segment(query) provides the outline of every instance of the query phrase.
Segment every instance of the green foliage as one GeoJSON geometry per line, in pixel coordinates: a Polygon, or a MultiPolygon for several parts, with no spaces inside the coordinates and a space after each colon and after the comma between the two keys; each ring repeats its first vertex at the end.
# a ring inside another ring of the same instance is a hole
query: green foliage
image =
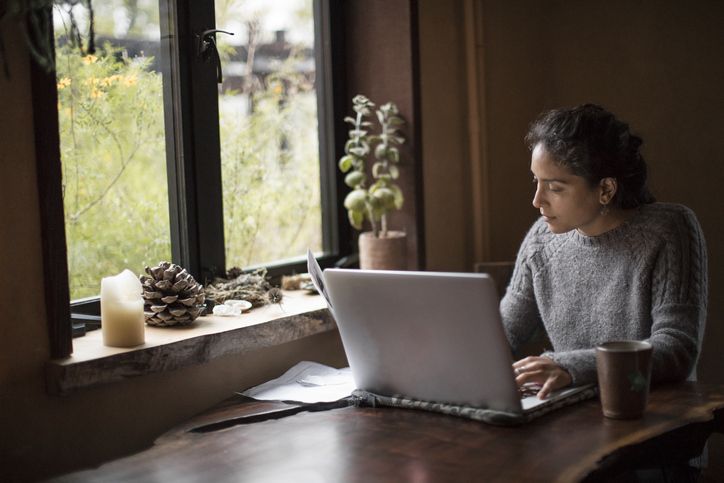
{"type": "Polygon", "coordinates": [[[399,133],[399,127],[404,124],[395,104],[389,102],[383,105],[375,112],[380,128],[379,134],[370,134],[371,123],[365,119],[371,114],[374,104],[363,95],[358,95],[353,98],[353,109],[357,115],[353,118],[347,116],[344,120],[353,126],[349,133],[349,138],[345,145],[345,154],[339,161],[338,166],[345,175],[345,182],[352,190],[345,198],[344,205],[347,210],[350,223],[355,229],[362,230],[365,219],[370,222],[374,236],[380,237],[380,224],[382,236],[387,236],[387,213],[402,207],[404,198],[399,186],[393,181],[399,178],[398,164],[400,159],[398,146],[405,141],[399,133]],[[366,170],[371,151],[374,155],[374,162],[371,168],[373,183],[368,187],[366,170]]]}
{"type": "MultiPolygon", "coordinates": [[[[227,265],[243,267],[303,255],[308,247],[319,251],[322,247],[322,234],[318,137],[316,99],[312,86],[305,86],[305,79],[284,66],[274,75],[269,77],[262,90],[252,94],[253,112],[246,116],[241,116],[235,111],[224,109],[224,105],[240,97],[222,95],[220,99],[221,111],[222,168],[225,239],[227,265]]],[[[289,59],[286,64],[290,65],[295,59],[289,59]]]]}
{"type": "Polygon", "coordinates": [[[111,45],[105,45],[96,55],[80,56],[68,46],[57,47],[58,105],[63,175],[63,185],[71,297],[75,299],[98,294],[101,278],[128,268],[137,273],[142,272],[144,265],[170,258],[170,244],[161,74],[149,71],[150,58],[136,58],[125,61],[111,45]]]}

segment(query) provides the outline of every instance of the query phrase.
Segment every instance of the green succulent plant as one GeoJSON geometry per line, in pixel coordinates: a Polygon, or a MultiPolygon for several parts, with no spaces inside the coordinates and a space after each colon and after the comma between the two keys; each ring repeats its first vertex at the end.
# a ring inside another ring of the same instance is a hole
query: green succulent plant
{"type": "Polygon", "coordinates": [[[350,123],[353,127],[349,132],[349,138],[345,145],[345,154],[339,161],[339,169],[346,174],[345,182],[351,189],[344,201],[344,206],[348,211],[348,217],[351,225],[361,231],[365,220],[369,221],[375,237],[387,237],[387,214],[403,206],[404,198],[401,189],[395,182],[399,176],[398,164],[400,160],[399,145],[405,141],[398,130],[404,123],[395,104],[391,102],[382,105],[375,112],[379,126],[378,134],[372,134],[373,123],[367,120],[376,105],[363,95],[357,95],[352,100],[355,117],[346,117],[344,121],[350,123]],[[371,171],[367,173],[367,161],[372,161],[371,171]]]}

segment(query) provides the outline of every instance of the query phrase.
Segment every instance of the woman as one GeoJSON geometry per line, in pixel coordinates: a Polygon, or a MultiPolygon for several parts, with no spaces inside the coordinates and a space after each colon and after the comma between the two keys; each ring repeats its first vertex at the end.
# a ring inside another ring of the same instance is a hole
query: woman
{"type": "Polygon", "coordinates": [[[513,364],[518,384],[532,383],[541,385],[538,397],[545,398],[552,390],[596,381],[595,346],[605,341],[626,339],[647,340],[653,345],[652,381],[683,380],[692,374],[700,350],[706,314],[707,266],[705,242],[698,222],[692,211],[682,205],[655,203],[646,186],[646,165],[639,151],[642,140],[630,132],[627,125],[599,106],[588,104],[569,109],[558,109],[545,113],[531,125],[526,140],[532,152],[531,163],[535,192],[533,204],[542,216],[533,224],[520,248],[511,282],[501,303],[501,311],[507,335],[514,351],[541,326],[545,328],[553,347],[552,351],[517,361],[513,364]]]}

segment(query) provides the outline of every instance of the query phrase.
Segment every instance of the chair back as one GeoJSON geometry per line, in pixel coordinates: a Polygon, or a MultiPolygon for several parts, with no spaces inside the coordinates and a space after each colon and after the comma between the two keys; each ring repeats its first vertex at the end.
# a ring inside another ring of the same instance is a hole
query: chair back
{"type": "Polygon", "coordinates": [[[492,277],[495,283],[499,298],[502,299],[505,294],[513,272],[514,266],[514,262],[510,261],[498,261],[496,262],[479,262],[474,264],[474,271],[478,273],[486,273],[492,277]]]}

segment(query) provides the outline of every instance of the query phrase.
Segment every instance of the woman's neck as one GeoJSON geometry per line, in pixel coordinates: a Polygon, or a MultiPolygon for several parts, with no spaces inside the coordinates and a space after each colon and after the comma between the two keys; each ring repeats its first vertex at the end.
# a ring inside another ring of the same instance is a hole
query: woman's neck
{"type": "Polygon", "coordinates": [[[626,209],[610,208],[598,216],[597,220],[584,229],[578,228],[577,231],[582,235],[590,237],[595,237],[603,234],[616,228],[628,220],[635,210],[631,209],[626,209]]]}

